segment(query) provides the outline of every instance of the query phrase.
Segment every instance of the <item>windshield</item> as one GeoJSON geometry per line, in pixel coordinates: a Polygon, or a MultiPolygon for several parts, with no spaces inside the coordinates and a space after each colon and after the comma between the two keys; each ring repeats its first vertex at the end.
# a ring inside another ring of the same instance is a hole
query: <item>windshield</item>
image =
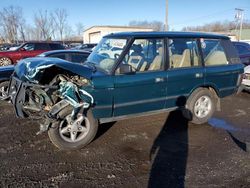
{"type": "Polygon", "coordinates": [[[102,69],[106,72],[110,73],[117,60],[121,54],[124,48],[127,43],[127,39],[107,38],[103,38],[100,42],[94,49],[93,51],[90,55],[87,60],[88,63],[94,64],[97,68],[101,68],[102,69]]]}

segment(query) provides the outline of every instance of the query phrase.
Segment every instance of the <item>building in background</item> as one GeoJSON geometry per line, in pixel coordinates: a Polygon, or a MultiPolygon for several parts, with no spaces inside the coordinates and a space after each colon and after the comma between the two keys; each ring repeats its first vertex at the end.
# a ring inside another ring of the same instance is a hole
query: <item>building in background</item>
{"type": "Polygon", "coordinates": [[[86,43],[98,43],[101,39],[104,36],[111,33],[122,32],[134,32],[143,31],[147,31],[149,32],[154,30],[152,29],[140,27],[136,27],[122,26],[94,26],[85,30],[83,34],[83,42],[86,43]]]}
{"type": "MultiPolygon", "coordinates": [[[[250,29],[242,29],[241,38],[241,40],[239,41],[246,42],[250,43],[250,29]]],[[[232,30],[231,33],[235,34],[236,38],[237,41],[239,38],[239,31],[237,30],[232,30]]]]}

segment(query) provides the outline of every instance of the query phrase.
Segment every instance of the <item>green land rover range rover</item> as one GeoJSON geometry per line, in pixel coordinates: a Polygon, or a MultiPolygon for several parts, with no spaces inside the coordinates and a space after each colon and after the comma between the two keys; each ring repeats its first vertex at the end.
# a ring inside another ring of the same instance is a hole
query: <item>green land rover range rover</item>
{"type": "Polygon", "coordinates": [[[135,33],[118,33],[105,36],[95,48],[84,64],[73,64],[66,61],[54,58],[31,58],[20,61],[15,68],[9,87],[8,93],[18,117],[38,119],[41,123],[40,132],[48,130],[49,137],[54,144],[62,150],[76,149],[85,146],[93,140],[95,136],[100,123],[110,122],[132,117],[174,110],[182,110],[184,117],[196,124],[201,124],[207,121],[213,115],[214,111],[220,109],[220,98],[236,93],[241,82],[241,76],[243,72],[243,66],[240,62],[236,51],[227,36],[198,33],[173,32],[139,32],[135,33]]]}

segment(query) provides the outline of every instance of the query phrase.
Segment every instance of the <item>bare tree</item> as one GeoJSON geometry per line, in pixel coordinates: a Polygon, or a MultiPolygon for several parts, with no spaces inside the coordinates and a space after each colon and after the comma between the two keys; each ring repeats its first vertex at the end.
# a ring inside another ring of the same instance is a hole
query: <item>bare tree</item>
{"type": "Polygon", "coordinates": [[[84,28],[84,25],[80,22],[79,21],[76,25],[76,34],[77,36],[81,36],[83,32],[84,28]]]}
{"type": "Polygon", "coordinates": [[[25,25],[25,21],[23,18],[20,22],[19,32],[20,34],[20,38],[24,43],[26,40],[26,38],[25,33],[26,35],[25,29],[26,23],[25,25]]]}
{"type": "Polygon", "coordinates": [[[67,24],[67,17],[68,15],[66,10],[64,9],[56,9],[54,13],[54,18],[55,24],[58,30],[61,42],[62,40],[63,42],[63,37],[65,33],[65,31],[67,24]]]}
{"type": "Polygon", "coordinates": [[[35,14],[34,19],[34,23],[36,28],[34,28],[38,31],[39,35],[38,40],[50,40],[54,34],[55,29],[54,20],[54,19],[51,13],[50,15],[47,10],[43,11],[41,10],[37,13],[39,14],[35,14]]]}
{"type": "Polygon", "coordinates": [[[164,29],[164,24],[162,22],[158,21],[151,21],[151,22],[144,20],[146,21],[138,21],[134,20],[129,22],[129,26],[134,26],[146,28],[150,28],[154,30],[155,31],[163,31],[164,29]]]}
{"type": "Polygon", "coordinates": [[[24,28],[23,27],[25,34],[25,38],[27,41],[32,40],[40,40],[40,37],[39,30],[40,32],[39,28],[31,26],[26,24],[24,28]]]}
{"type": "Polygon", "coordinates": [[[24,20],[22,13],[22,8],[18,7],[11,6],[4,8],[0,11],[0,27],[2,27],[4,38],[6,38],[8,42],[17,42],[18,40],[18,29],[21,27],[24,20]]]}
{"type": "MultiPolygon", "coordinates": [[[[181,30],[186,31],[198,31],[213,32],[217,32],[221,31],[225,32],[233,30],[236,28],[236,23],[233,21],[225,21],[221,22],[217,21],[215,22],[214,22],[206,24],[199,26],[191,26],[185,27],[181,30]]],[[[249,20],[245,20],[243,24],[243,28],[245,29],[250,28],[250,22],[249,20]]]]}
{"type": "Polygon", "coordinates": [[[65,38],[71,38],[75,35],[72,33],[74,33],[71,27],[70,25],[69,27],[68,23],[66,26],[65,24],[65,38]]]}

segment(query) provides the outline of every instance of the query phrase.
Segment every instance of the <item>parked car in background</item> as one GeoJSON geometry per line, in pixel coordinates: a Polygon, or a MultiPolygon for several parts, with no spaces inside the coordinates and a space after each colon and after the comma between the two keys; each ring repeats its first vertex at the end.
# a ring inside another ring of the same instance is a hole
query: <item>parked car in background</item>
{"type": "Polygon", "coordinates": [[[11,44],[7,43],[5,44],[1,44],[0,47],[0,51],[6,51],[11,49],[11,48],[20,46],[20,44],[11,44]]]}
{"type": "Polygon", "coordinates": [[[233,43],[237,50],[242,63],[247,66],[248,65],[250,65],[250,44],[249,44],[245,42],[233,42],[233,43]]]}
{"type": "Polygon", "coordinates": [[[207,122],[216,110],[220,110],[220,99],[233,94],[237,92],[240,85],[243,71],[243,66],[240,62],[238,55],[229,38],[225,36],[200,33],[172,32],[137,32],[133,33],[116,33],[105,36],[95,48],[84,64],[70,64],[65,61],[57,59],[32,58],[22,60],[16,65],[14,75],[11,79],[10,87],[8,93],[18,117],[44,120],[40,126],[40,132],[48,131],[49,138],[56,147],[66,150],[78,149],[85,146],[94,139],[98,129],[99,123],[105,123],[140,116],[176,110],[181,110],[184,116],[193,123],[200,124],[207,122]],[[115,48],[119,48],[114,55],[110,56],[115,48]]]}
{"type": "Polygon", "coordinates": [[[242,83],[242,89],[247,91],[250,92],[250,65],[246,66],[244,69],[244,73],[242,83]]]}
{"type": "MultiPolygon", "coordinates": [[[[54,50],[52,51],[45,52],[43,53],[38,55],[37,57],[49,57],[58,58],[66,60],[70,62],[77,63],[81,63],[85,62],[90,53],[90,52],[79,50],[54,50]]],[[[9,82],[10,77],[14,70],[14,66],[12,65],[10,66],[4,66],[0,67],[0,99],[5,99],[7,95],[6,94],[8,88],[9,82]]]]}
{"type": "Polygon", "coordinates": [[[90,43],[86,44],[82,44],[77,46],[71,49],[83,50],[88,51],[92,51],[93,49],[97,44],[95,43],[90,43]]]}
{"type": "Polygon", "coordinates": [[[12,65],[8,66],[6,66],[0,67],[0,100],[7,98],[7,93],[9,82],[10,77],[12,74],[14,70],[14,66],[12,65]]]}
{"type": "Polygon", "coordinates": [[[45,42],[27,42],[20,46],[15,49],[16,50],[10,51],[6,51],[0,52],[0,66],[5,66],[13,64],[16,64],[18,60],[25,58],[37,56],[37,55],[42,53],[46,51],[55,50],[64,49],[63,45],[59,44],[61,43],[45,42]]]}
{"type": "Polygon", "coordinates": [[[70,62],[79,63],[81,63],[85,62],[90,53],[91,52],[79,50],[72,50],[68,49],[70,50],[58,50],[48,51],[38,55],[38,57],[53,57],[62,59],[66,60],[70,62]]]}

